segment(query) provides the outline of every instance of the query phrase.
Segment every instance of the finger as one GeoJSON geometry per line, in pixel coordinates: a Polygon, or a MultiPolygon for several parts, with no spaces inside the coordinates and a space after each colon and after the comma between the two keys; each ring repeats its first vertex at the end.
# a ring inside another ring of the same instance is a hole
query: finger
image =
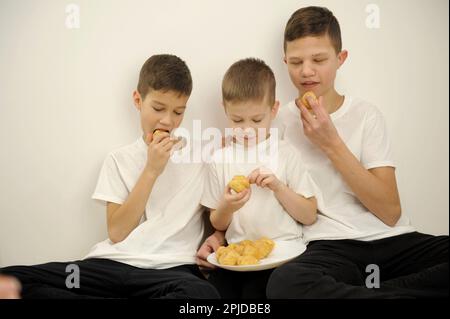
{"type": "Polygon", "coordinates": [[[155,136],[152,132],[152,144],[158,144],[164,139],[170,137],[169,133],[164,131],[156,135],[155,136]]]}
{"type": "Polygon", "coordinates": [[[233,195],[233,193],[231,193],[231,189],[232,190],[230,186],[229,185],[228,183],[225,187],[225,191],[224,193],[228,195],[233,195]]]}
{"type": "Polygon", "coordinates": [[[212,264],[197,257],[196,260],[197,265],[201,268],[213,270],[216,269],[216,266],[212,264]]]}
{"type": "Polygon", "coordinates": [[[261,182],[261,187],[265,188],[263,187],[265,187],[273,181],[273,176],[266,176],[261,182]]]}
{"type": "Polygon", "coordinates": [[[227,197],[229,201],[233,202],[237,202],[239,201],[245,196],[248,189],[246,189],[240,192],[232,193],[230,189],[230,193],[226,194],[227,197]]]}
{"type": "Polygon", "coordinates": [[[259,174],[257,178],[256,179],[256,185],[261,186],[261,184],[262,180],[268,175],[259,174]]]}
{"type": "Polygon", "coordinates": [[[254,170],[249,174],[247,178],[248,178],[250,183],[253,184],[255,183],[256,179],[259,174],[259,169],[256,169],[254,170]]]}
{"type": "Polygon", "coordinates": [[[303,129],[304,133],[310,133],[312,130],[312,128],[310,124],[302,117],[301,120],[303,125],[303,129]]]}
{"type": "Polygon", "coordinates": [[[173,147],[175,143],[171,140],[167,141],[169,142],[163,141],[164,145],[162,145],[162,150],[166,152],[170,152],[170,151],[173,147]]]}
{"type": "Polygon", "coordinates": [[[249,191],[249,189],[244,189],[244,190],[236,194],[233,194],[233,201],[239,201],[243,199],[247,194],[249,191]]]}
{"type": "Polygon", "coordinates": [[[312,124],[316,119],[315,119],[313,114],[311,114],[311,112],[307,110],[305,106],[302,103],[300,106],[301,116],[305,118],[305,120],[312,124]]]}
{"type": "Polygon", "coordinates": [[[214,236],[213,236],[209,238],[208,237],[207,243],[212,250],[213,251],[215,252],[221,245],[218,239],[214,236]]]}
{"type": "Polygon", "coordinates": [[[145,142],[148,146],[152,141],[152,138],[153,134],[149,132],[149,133],[146,134],[145,138],[145,142]]]}
{"type": "Polygon", "coordinates": [[[251,194],[251,190],[249,189],[246,193],[246,195],[237,203],[239,204],[246,203],[250,198],[251,194]]]}
{"type": "Polygon", "coordinates": [[[325,109],[324,105],[323,104],[323,98],[321,95],[316,102],[314,99],[312,103],[310,103],[310,104],[314,113],[316,116],[316,118],[322,118],[327,117],[328,113],[325,109]]]}

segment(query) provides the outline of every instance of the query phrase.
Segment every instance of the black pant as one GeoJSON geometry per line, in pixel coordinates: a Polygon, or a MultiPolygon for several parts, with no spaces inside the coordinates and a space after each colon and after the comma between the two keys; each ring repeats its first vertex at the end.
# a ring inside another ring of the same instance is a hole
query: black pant
{"type": "Polygon", "coordinates": [[[448,256],[449,236],[433,236],[415,232],[401,235],[368,242],[353,240],[322,240],[310,242],[304,253],[292,261],[278,268],[272,273],[267,286],[267,298],[438,298],[449,297],[449,263],[448,256]],[[373,288],[375,281],[373,276],[377,273],[373,265],[379,269],[379,288],[373,288]]]}
{"type": "Polygon", "coordinates": [[[266,299],[266,287],[269,277],[273,270],[272,269],[259,271],[247,272],[243,272],[231,271],[223,269],[218,269],[211,272],[208,279],[216,288],[219,292],[222,298],[227,299],[266,299]]]}
{"type": "Polygon", "coordinates": [[[13,266],[0,269],[0,273],[16,277],[22,283],[22,298],[28,298],[154,298],[219,298],[218,292],[203,276],[196,265],[184,265],[167,269],[143,269],[107,259],[87,259],[73,262],[55,262],[32,266],[13,266]],[[74,269],[69,267],[66,273],[66,267],[71,264],[79,267],[79,288],[73,287],[77,282],[72,277],[68,278],[71,274],[75,275],[74,269]],[[68,281],[72,288],[67,288],[66,281],[68,281]]]}

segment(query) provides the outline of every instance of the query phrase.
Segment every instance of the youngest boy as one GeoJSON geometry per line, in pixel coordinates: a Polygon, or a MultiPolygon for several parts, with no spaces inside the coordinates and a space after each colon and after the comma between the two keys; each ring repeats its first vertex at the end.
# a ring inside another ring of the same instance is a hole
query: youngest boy
{"type": "MultiPolygon", "coordinates": [[[[278,110],[279,102],[275,100],[275,79],[272,70],[261,60],[249,58],[234,63],[225,74],[222,85],[223,104],[230,128],[241,136],[234,134],[231,143],[214,153],[209,168],[209,175],[202,198],[201,203],[211,209],[210,220],[215,229],[226,232],[225,237],[228,243],[234,243],[248,239],[253,240],[266,237],[279,242],[290,242],[289,248],[299,255],[305,248],[302,239],[302,224],[310,225],[316,221],[317,208],[314,185],[297,151],[286,142],[278,140],[277,134],[270,134],[269,130],[278,110]],[[251,187],[238,193],[233,192],[228,183],[237,175],[247,176],[251,187]]],[[[223,298],[265,298],[265,288],[268,277],[272,270],[249,272],[234,272],[220,269],[210,274],[209,280],[216,286],[223,298]]]]}

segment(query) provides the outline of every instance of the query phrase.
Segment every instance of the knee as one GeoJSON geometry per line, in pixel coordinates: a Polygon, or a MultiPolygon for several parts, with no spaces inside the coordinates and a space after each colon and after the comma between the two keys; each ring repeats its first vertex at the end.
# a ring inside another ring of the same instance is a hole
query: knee
{"type": "Polygon", "coordinates": [[[196,278],[191,279],[186,279],[181,283],[180,287],[184,294],[187,298],[206,299],[220,299],[220,294],[213,285],[204,279],[196,278]]]}
{"type": "Polygon", "coordinates": [[[286,264],[274,270],[269,279],[266,288],[266,295],[268,299],[281,299],[304,298],[308,298],[308,287],[318,280],[319,274],[304,267],[294,264],[286,264]]]}

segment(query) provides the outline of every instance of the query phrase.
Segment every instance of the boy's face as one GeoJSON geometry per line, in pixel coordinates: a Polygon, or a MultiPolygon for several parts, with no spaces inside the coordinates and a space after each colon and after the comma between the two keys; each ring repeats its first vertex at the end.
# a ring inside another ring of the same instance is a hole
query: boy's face
{"type": "Polygon", "coordinates": [[[236,133],[244,132],[243,139],[244,145],[253,145],[259,141],[265,140],[268,136],[272,121],[276,115],[279,107],[279,103],[277,100],[274,105],[270,105],[265,101],[258,102],[256,101],[247,101],[243,102],[227,103],[224,106],[228,121],[228,127],[233,128],[236,133]],[[262,129],[265,129],[265,136],[259,136],[260,133],[258,129],[262,129]]]}
{"type": "Polygon", "coordinates": [[[133,98],[135,106],[140,112],[141,124],[143,131],[145,137],[156,129],[168,131],[169,133],[180,125],[183,118],[189,96],[179,94],[178,92],[172,91],[150,90],[143,100],[138,91],[133,91],[133,98]]]}
{"type": "Polygon", "coordinates": [[[325,95],[334,89],[334,84],[336,73],[340,66],[344,63],[347,56],[347,51],[336,52],[332,44],[328,35],[316,37],[309,36],[297,39],[293,41],[287,42],[285,56],[284,60],[287,65],[289,74],[292,82],[299,92],[300,97],[307,91],[312,91],[318,96],[325,95]]]}

